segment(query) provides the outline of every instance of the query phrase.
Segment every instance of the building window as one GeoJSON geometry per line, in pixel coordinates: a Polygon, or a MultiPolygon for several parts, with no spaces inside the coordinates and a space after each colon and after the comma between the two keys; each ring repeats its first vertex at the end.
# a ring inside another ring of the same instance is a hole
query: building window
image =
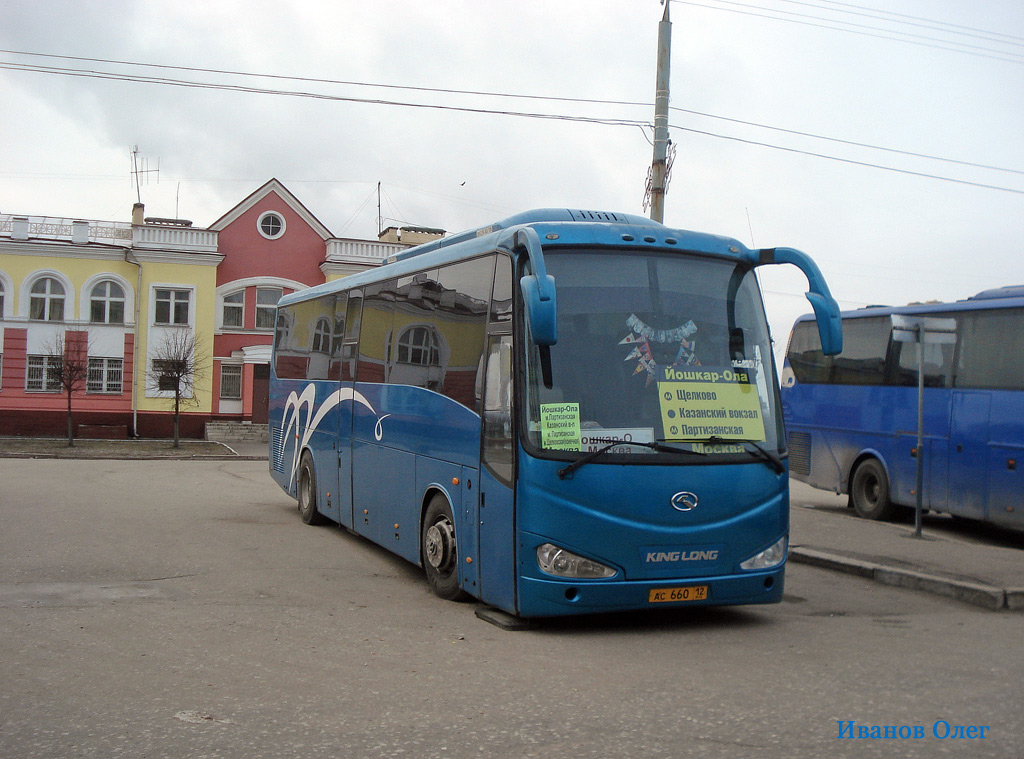
{"type": "Polygon", "coordinates": [[[179,381],[182,382],[182,394],[186,389],[186,367],[182,360],[170,359],[154,359],[152,363],[152,371],[157,380],[157,390],[173,393],[179,389],[179,381]]]}
{"type": "Polygon", "coordinates": [[[164,324],[187,325],[189,321],[190,290],[156,289],[156,301],[155,320],[157,324],[164,324]]]}
{"type": "Polygon", "coordinates": [[[109,393],[118,394],[122,393],[123,371],[123,360],[118,358],[89,358],[88,363],[87,385],[86,389],[88,393],[109,393]]]}
{"type": "Polygon", "coordinates": [[[222,364],[221,369],[220,398],[227,400],[240,400],[242,397],[242,366],[222,364]]]}
{"type": "Polygon", "coordinates": [[[125,296],[123,288],[115,282],[107,281],[98,284],[93,288],[90,297],[90,322],[94,323],[117,324],[124,324],[125,296]]]}
{"type": "Polygon", "coordinates": [[[440,352],[437,336],[433,329],[423,326],[416,326],[408,329],[402,333],[398,341],[397,362],[402,363],[423,366],[440,366],[440,352]]]}
{"type": "Polygon", "coordinates": [[[284,219],[279,213],[270,211],[262,214],[259,218],[257,224],[258,230],[263,237],[271,240],[280,238],[284,234],[286,225],[284,219]]]}
{"type": "Polygon", "coordinates": [[[312,351],[326,353],[330,352],[331,334],[331,324],[327,319],[321,318],[317,322],[314,330],[312,344],[312,351]]]}
{"type": "Polygon", "coordinates": [[[3,283],[4,282],[0,281],[0,320],[4,319],[4,295],[5,293],[3,283]]]}
{"type": "Polygon", "coordinates": [[[31,391],[56,392],[61,390],[60,380],[59,376],[63,357],[47,355],[29,355],[26,373],[26,390],[31,391]]]}
{"type": "Polygon", "coordinates": [[[244,290],[239,291],[223,297],[223,316],[222,323],[224,327],[232,327],[239,328],[243,327],[244,305],[244,290]]]}
{"type": "Polygon", "coordinates": [[[64,321],[65,292],[63,285],[55,279],[50,277],[44,277],[35,282],[31,288],[30,299],[30,313],[29,318],[33,320],[52,321],[64,321]]]}
{"type": "Polygon", "coordinates": [[[278,300],[282,297],[283,292],[282,288],[257,288],[256,317],[256,329],[274,329],[276,321],[276,308],[278,300]]]}

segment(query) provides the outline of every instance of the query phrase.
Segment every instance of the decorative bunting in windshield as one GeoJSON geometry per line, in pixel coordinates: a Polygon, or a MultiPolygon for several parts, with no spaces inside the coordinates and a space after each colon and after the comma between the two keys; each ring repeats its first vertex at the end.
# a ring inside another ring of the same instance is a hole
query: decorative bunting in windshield
{"type": "Polygon", "coordinates": [[[673,361],[668,366],[700,364],[694,353],[695,343],[688,339],[698,330],[692,319],[683,325],[667,330],[655,329],[633,314],[625,321],[631,332],[618,344],[635,346],[623,361],[637,360],[637,366],[634,375],[647,371],[647,385],[656,377],[659,365],[656,360],[651,345],[652,341],[660,346],[659,353],[663,354],[665,349],[678,343],[679,347],[673,361]]]}

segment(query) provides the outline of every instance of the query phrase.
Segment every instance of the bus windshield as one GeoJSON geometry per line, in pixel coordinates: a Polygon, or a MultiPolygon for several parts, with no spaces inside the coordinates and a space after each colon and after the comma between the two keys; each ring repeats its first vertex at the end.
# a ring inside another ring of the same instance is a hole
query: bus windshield
{"type": "Polygon", "coordinates": [[[622,441],[607,452],[611,455],[647,456],[679,461],[678,450],[706,454],[684,457],[680,463],[707,463],[760,449],[778,452],[781,446],[777,393],[767,324],[755,275],[747,263],[677,252],[611,252],[546,249],[546,270],[556,279],[558,342],[547,350],[526,341],[526,438],[535,453],[570,459],[622,441]],[[627,443],[671,443],[665,446],[632,446],[627,443]]]}

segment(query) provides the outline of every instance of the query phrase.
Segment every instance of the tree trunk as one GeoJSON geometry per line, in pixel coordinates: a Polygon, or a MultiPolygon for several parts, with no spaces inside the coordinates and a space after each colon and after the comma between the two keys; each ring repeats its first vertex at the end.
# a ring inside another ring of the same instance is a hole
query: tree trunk
{"type": "Polygon", "coordinates": [[[72,392],[70,389],[67,394],[67,424],[68,444],[69,448],[74,446],[73,429],[72,404],[72,392]]]}
{"type": "Polygon", "coordinates": [[[176,389],[175,394],[173,436],[173,448],[177,449],[180,447],[179,438],[179,427],[180,405],[180,391],[176,389]]]}

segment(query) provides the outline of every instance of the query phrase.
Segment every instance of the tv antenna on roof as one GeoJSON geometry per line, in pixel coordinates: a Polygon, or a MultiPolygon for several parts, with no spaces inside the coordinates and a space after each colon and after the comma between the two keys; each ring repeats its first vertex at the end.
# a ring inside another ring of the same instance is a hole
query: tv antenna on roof
{"type": "Polygon", "coordinates": [[[154,170],[149,168],[149,159],[145,157],[140,158],[138,145],[133,145],[130,151],[132,164],[131,169],[131,177],[137,193],[137,201],[141,204],[141,191],[140,187],[143,180],[148,184],[150,174],[155,174],[157,183],[159,182],[159,157],[157,160],[157,166],[154,170]]]}

